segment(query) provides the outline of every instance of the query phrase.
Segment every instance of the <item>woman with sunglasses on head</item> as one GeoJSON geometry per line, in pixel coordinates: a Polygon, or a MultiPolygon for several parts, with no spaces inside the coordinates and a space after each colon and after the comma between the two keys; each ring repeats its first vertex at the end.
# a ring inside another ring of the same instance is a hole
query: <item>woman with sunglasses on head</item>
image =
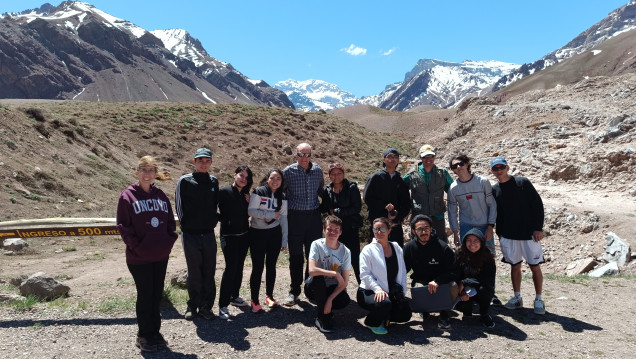
{"type": "Polygon", "coordinates": [[[276,263],[279,255],[287,246],[288,238],[287,201],[284,197],[284,179],[282,171],[278,169],[270,169],[262,181],[260,186],[254,190],[250,198],[248,213],[251,217],[251,227],[249,231],[250,252],[252,261],[252,272],[250,278],[251,302],[252,312],[257,313],[262,311],[259,299],[260,284],[264,267],[266,268],[266,303],[270,309],[278,306],[278,302],[274,299],[273,294],[276,276],[276,263]]]}
{"type": "Polygon", "coordinates": [[[345,167],[339,163],[333,163],[329,165],[329,177],[331,182],[326,188],[322,196],[321,211],[339,217],[342,221],[342,232],[338,240],[351,251],[352,265],[358,283],[360,283],[359,256],[360,251],[359,228],[362,227],[362,217],[360,214],[362,203],[359,189],[356,182],[348,181],[345,177],[345,167]]]}
{"type": "Polygon", "coordinates": [[[220,285],[219,306],[219,318],[224,319],[229,319],[230,315],[228,307],[229,304],[240,307],[249,305],[239,296],[239,292],[243,277],[244,263],[249,246],[249,237],[248,233],[249,227],[248,205],[250,198],[249,193],[253,183],[253,174],[248,166],[244,165],[235,168],[233,184],[220,188],[219,192],[220,232],[220,242],[225,261],[225,267],[220,285]]]}
{"type": "Polygon", "coordinates": [[[457,177],[456,181],[452,184],[448,192],[448,218],[450,227],[453,232],[455,247],[460,248],[460,240],[471,228],[476,228],[485,234],[486,246],[495,256],[495,248],[493,236],[493,229],[496,222],[497,212],[497,206],[492,191],[492,186],[487,178],[472,173],[470,159],[464,154],[459,154],[452,157],[449,162],[450,167],[457,177]]]}
{"type": "Polygon", "coordinates": [[[126,262],[129,270],[134,280],[137,292],[136,310],[138,329],[135,345],[142,351],[151,352],[167,347],[167,342],[160,333],[161,321],[160,306],[169,256],[172,248],[178,236],[176,232],[176,223],[170,202],[168,198],[163,191],[155,186],[154,179],[165,180],[171,179],[167,172],[159,173],[156,160],[150,156],[144,156],[139,161],[135,171],[138,181],[127,188],[120,195],[117,209],[116,220],[118,230],[126,246],[126,262]]]}
{"type": "Polygon", "coordinates": [[[397,322],[405,322],[410,320],[412,314],[409,303],[405,297],[406,289],[406,271],[402,248],[396,243],[388,240],[391,229],[391,223],[388,218],[380,217],[373,221],[372,228],[374,235],[372,242],[363,248],[360,255],[360,270],[361,282],[357,294],[357,301],[360,307],[370,311],[364,321],[365,326],[369,327],[374,334],[384,334],[388,332],[386,327],[390,321],[397,322]]]}

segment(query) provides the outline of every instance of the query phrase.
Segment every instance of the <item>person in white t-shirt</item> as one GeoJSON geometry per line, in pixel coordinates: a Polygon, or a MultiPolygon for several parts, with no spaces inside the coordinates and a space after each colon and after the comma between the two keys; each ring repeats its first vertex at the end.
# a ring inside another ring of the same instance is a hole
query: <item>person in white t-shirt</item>
{"type": "Polygon", "coordinates": [[[306,280],[305,295],[317,305],[317,316],[315,323],[318,329],[324,333],[334,332],[332,321],[333,315],[332,310],[345,308],[351,302],[346,290],[351,270],[351,252],[346,246],[337,240],[342,232],[342,220],[335,215],[326,216],[323,229],[326,237],[315,240],[311,244],[308,261],[308,272],[310,277],[306,280]]]}

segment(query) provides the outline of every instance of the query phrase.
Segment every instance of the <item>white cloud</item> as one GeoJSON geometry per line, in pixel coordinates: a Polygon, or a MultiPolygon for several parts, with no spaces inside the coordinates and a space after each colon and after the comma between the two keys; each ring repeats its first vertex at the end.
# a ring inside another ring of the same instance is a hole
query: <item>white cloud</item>
{"type": "Polygon", "coordinates": [[[362,48],[357,46],[353,44],[352,44],[347,48],[340,49],[341,52],[345,52],[353,56],[358,56],[362,55],[362,56],[366,55],[367,49],[362,48]]]}
{"type": "Polygon", "coordinates": [[[391,54],[397,50],[397,49],[398,48],[394,47],[390,49],[389,50],[382,53],[383,56],[387,56],[391,54]]]}

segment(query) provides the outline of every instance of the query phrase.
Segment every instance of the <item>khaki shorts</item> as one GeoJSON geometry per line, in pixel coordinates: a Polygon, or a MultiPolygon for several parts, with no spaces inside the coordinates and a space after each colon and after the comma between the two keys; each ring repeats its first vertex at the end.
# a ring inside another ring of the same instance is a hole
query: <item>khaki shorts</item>
{"type": "Polygon", "coordinates": [[[499,239],[501,251],[503,255],[502,261],[514,265],[521,263],[525,259],[529,266],[534,266],[545,262],[541,243],[534,240],[512,240],[500,236],[499,239]]]}

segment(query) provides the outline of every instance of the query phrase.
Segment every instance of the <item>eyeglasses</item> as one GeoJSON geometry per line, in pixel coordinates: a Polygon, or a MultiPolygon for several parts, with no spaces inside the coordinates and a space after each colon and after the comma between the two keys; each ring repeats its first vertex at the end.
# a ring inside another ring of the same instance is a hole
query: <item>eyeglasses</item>
{"type": "Polygon", "coordinates": [[[329,164],[329,166],[328,166],[330,170],[335,168],[336,169],[340,169],[344,170],[344,166],[342,164],[338,163],[331,163],[333,164],[329,164]]]}
{"type": "Polygon", "coordinates": [[[501,171],[506,169],[506,166],[501,165],[497,165],[497,166],[492,167],[492,171],[501,171]]]}
{"type": "Polygon", "coordinates": [[[462,167],[467,164],[466,163],[462,161],[460,162],[456,162],[458,163],[451,164],[450,168],[453,169],[455,169],[459,167],[462,167]]]}
{"type": "Polygon", "coordinates": [[[380,232],[382,233],[386,233],[388,230],[388,228],[384,226],[380,227],[373,227],[373,232],[376,233],[380,232]]]}
{"type": "Polygon", "coordinates": [[[427,227],[415,228],[414,231],[418,234],[423,234],[421,233],[431,232],[431,227],[425,226],[427,227]]]}
{"type": "Polygon", "coordinates": [[[305,153],[297,152],[296,156],[303,158],[304,157],[311,157],[311,152],[307,153],[305,153]]]}

